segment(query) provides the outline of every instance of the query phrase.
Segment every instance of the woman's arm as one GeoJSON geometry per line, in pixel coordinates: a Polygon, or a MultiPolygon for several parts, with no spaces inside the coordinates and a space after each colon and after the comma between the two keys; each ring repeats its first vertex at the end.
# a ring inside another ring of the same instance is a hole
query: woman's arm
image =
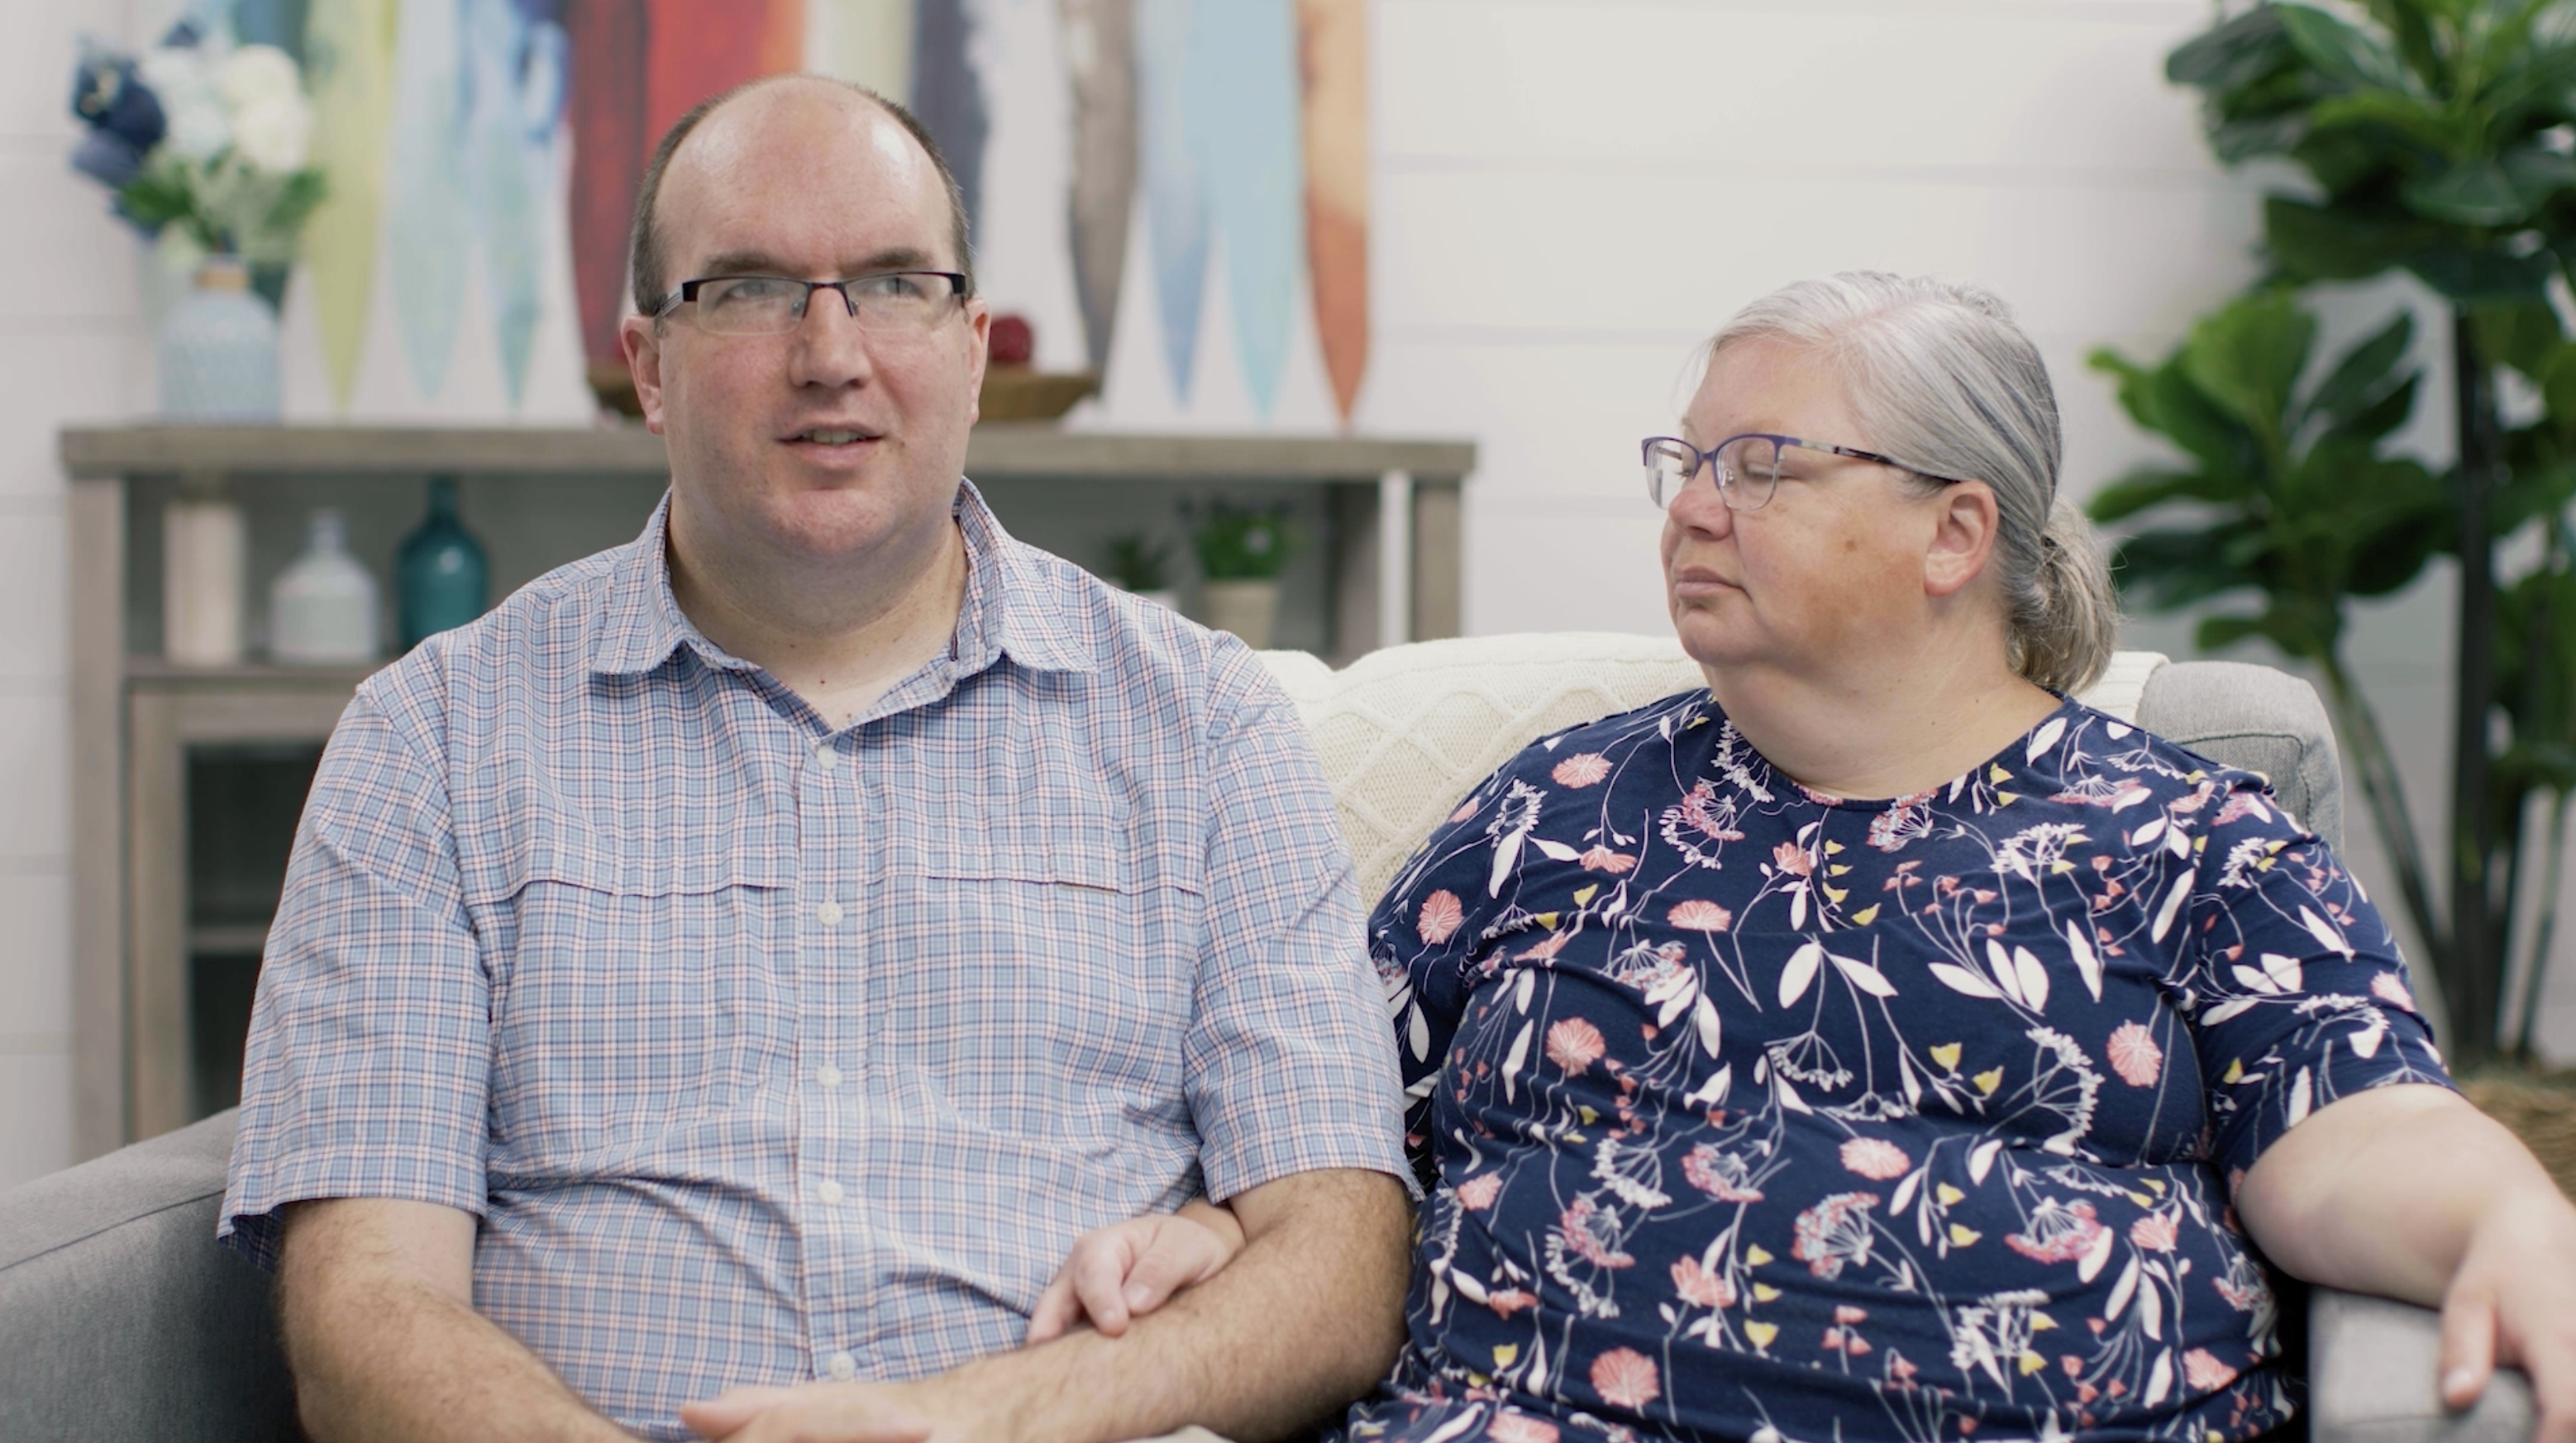
{"type": "Polygon", "coordinates": [[[2538,1443],[2576,1443],[2576,1211],[2518,1139],[2456,1094],[2430,1085],[2394,1085],[2345,1096],[2284,1133],[2250,1168],[2235,1202],[2240,1216],[2262,1251],[2287,1272],[2314,1283],[2402,1299],[2442,1310],[2441,1392],[2448,1405],[2465,1408],[2483,1391],[2495,1363],[2518,1364],[2528,1373],[2540,1411],[2538,1443]]]}

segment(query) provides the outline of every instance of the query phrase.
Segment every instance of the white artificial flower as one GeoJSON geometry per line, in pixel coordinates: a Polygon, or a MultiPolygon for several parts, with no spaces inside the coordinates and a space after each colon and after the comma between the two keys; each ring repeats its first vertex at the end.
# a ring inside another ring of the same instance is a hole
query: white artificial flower
{"type": "Polygon", "coordinates": [[[204,53],[194,48],[160,47],[146,53],[137,64],[142,79],[158,99],[168,124],[163,144],[185,158],[201,161],[210,159],[232,141],[231,125],[213,72],[204,53]]]}
{"type": "Polygon", "coordinates": [[[302,98],[301,76],[294,60],[277,47],[261,44],[238,46],[221,64],[219,82],[221,97],[236,115],[277,101],[302,98]]]}
{"type": "Polygon", "coordinates": [[[255,170],[281,175],[302,169],[308,160],[313,122],[312,111],[299,95],[292,94],[238,109],[233,118],[233,135],[236,157],[255,170]]]}

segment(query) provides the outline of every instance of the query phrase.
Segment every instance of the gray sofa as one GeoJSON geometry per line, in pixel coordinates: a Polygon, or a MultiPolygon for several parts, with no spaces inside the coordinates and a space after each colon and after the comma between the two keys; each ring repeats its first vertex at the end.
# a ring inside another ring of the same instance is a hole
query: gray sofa
{"type": "MultiPolygon", "coordinates": [[[[289,1382],[273,1337],[265,1276],[213,1241],[234,1119],[227,1113],[0,1195],[0,1443],[39,1439],[75,1443],[298,1438],[289,1382]]],[[[2535,1416],[2521,1375],[2504,1373],[2474,1410],[2451,1416],[2435,1396],[2435,1315],[2404,1305],[2316,1289],[2305,1306],[2312,1431],[2321,1443],[2523,1443],[2535,1416]]],[[[2340,782],[2335,747],[2322,709],[2306,684],[2269,668],[2221,663],[2156,664],[2129,654],[2125,699],[2092,699],[2212,758],[2266,772],[2294,811],[2332,841],[2341,835],[2340,782]]],[[[1370,685],[1364,669],[1403,679],[1496,647],[1493,639],[1394,649],[1332,677],[1357,678],[1348,688],[1277,662],[1313,726],[1370,685]]],[[[1481,688],[1484,701],[1535,736],[1547,698],[1518,698],[1498,682],[1481,688]]],[[[1663,658],[1641,654],[1638,685],[1652,687],[1663,658]]],[[[1343,772],[1329,743],[1326,763],[1341,797],[1343,772]]],[[[1585,645],[1593,659],[1629,640],[1585,645]]],[[[1384,721],[1386,697],[1360,698],[1384,721]]],[[[1435,813],[1454,802],[1423,797],[1435,813]]]]}

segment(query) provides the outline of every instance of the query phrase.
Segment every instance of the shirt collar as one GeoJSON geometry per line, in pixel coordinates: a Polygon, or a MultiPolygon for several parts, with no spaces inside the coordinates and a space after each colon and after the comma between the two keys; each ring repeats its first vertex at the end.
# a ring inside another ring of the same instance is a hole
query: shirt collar
{"type": "MultiPolygon", "coordinates": [[[[1043,575],[1035,553],[1009,536],[971,481],[961,481],[953,511],[967,550],[967,587],[949,654],[957,675],[980,673],[1003,655],[1033,670],[1090,672],[1102,665],[1096,638],[1086,638],[1069,606],[1073,599],[1043,575]]],[[[601,633],[593,652],[591,671],[604,675],[637,675],[656,669],[684,644],[714,668],[753,670],[705,638],[678,607],[671,585],[667,547],[669,499],[667,492],[638,537],[612,567],[601,633]]]]}

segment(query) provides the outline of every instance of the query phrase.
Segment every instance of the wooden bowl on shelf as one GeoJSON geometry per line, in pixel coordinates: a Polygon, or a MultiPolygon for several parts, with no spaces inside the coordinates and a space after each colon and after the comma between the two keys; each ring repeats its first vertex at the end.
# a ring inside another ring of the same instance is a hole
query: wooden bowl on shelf
{"type": "Polygon", "coordinates": [[[992,366],[987,368],[980,395],[981,418],[986,421],[1025,421],[1058,419],[1078,401],[1098,390],[1101,378],[1096,372],[1046,373],[1022,366],[992,366]]]}

